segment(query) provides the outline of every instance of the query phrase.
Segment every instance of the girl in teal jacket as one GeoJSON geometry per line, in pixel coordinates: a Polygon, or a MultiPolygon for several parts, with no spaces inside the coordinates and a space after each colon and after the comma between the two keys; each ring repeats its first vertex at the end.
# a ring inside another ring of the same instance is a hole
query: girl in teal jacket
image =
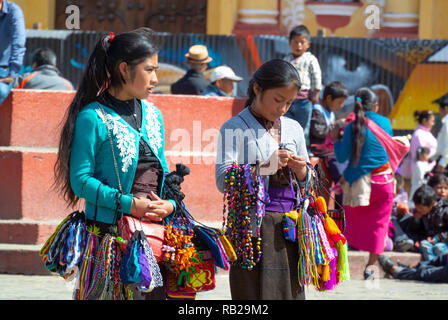
{"type": "MultiPolygon", "coordinates": [[[[130,32],[102,37],[97,44],[89,59],[88,64],[76,94],[68,109],[65,123],[62,130],[57,161],[55,166],[56,184],[70,205],[75,206],[81,198],[85,200],[85,213],[89,224],[95,219],[102,233],[107,232],[123,214],[159,222],[175,210],[175,201],[168,199],[163,199],[164,179],[169,172],[164,152],[164,131],[162,114],[153,104],[146,101],[157,83],[158,55],[152,30],[144,27],[130,32]]],[[[163,287],[154,289],[151,294],[157,298],[165,299],[163,287]]]]}

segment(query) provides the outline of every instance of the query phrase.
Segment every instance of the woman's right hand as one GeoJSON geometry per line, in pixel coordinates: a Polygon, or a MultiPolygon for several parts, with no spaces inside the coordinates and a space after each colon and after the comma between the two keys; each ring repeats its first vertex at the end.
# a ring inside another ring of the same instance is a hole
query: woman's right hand
{"type": "Polygon", "coordinates": [[[151,207],[151,200],[146,198],[134,197],[133,199],[133,203],[131,209],[131,215],[137,218],[140,218],[144,220],[147,220],[159,222],[162,221],[162,216],[166,216],[165,212],[149,212],[151,207]]]}
{"type": "Polygon", "coordinates": [[[260,171],[261,175],[270,175],[274,174],[281,168],[287,166],[288,162],[291,157],[291,152],[287,150],[283,149],[278,149],[273,153],[267,161],[260,165],[260,171]]]}

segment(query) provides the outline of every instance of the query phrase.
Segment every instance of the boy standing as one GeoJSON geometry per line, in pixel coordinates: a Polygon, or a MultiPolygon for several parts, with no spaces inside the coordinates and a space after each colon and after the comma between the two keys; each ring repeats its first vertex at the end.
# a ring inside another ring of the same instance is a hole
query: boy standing
{"type": "Polygon", "coordinates": [[[313,104],[319,103],[319,92],[322,88],[322,81],[321,70],[317,58],[311,53],[307,51],[310,46],[310,33],[306,26],[300,25],[292,29],[289,36],[289,43],[292,53],[284,58],[287,61],[294,65],[299,74],[301,82],[301,88],[295,100],[288,111],[285,115],[299,122],[303,129],[307,145],[310,143],[309,138],[311,116],[313,104]]]}
{"type": "MultiPolygon", "coordinates": [[[[340,81],[333,81],[326,85],[323,93],[323,97],[319,104],[318,102],[313,105],[312,110],[312,115],[310,121],[310,131],[309,136],[310,144],[324,144],[327,136],[336,122],[335,112],[336,112],[343,108],[345,100],[348,98],[349,94],[347,89],[340,81]]],[[[342,122],[346,119],[342,119],[341,128],[344,124],[342,122]]]]}
{"type": "MultiPolygon", "coordinates": [[[[336,195],[336,202],[342,204],[342,193],[337,191],[338,187],[336,186],[342,177],[343,166],[336,161],[334,154],[323,155],[331,150],[326,149],[325,142],[328,135],[336,123],[340,127],[344,126],[344,119],[340,119],[336,121],[335,113],[343,108],[344,102],[349,96],[347,88],[340,81],[333,81],[326,85],[323,92],[323,97],[320,102],[313,105],[310,123],[309,137],[310,149],[315,155],[321,154],[321,163],[328,180],[328,188],[334,182],[335,186],[333,187],[336,195]]],[[[329,202],[329,195],[324,195],[324,198],[329,202]]]]}

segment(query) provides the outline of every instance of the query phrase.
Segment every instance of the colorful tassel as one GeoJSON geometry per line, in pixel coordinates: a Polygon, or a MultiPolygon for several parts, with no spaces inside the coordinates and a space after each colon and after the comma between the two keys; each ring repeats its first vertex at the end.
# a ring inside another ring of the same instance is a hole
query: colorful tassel
{"type": "Polygon", "coordinates": [[[324,226],[326,232],[330,237],[336,235],[341,234],[341,232],[340,230],[332,218],[327,215],[325,215],[324,226]]]}

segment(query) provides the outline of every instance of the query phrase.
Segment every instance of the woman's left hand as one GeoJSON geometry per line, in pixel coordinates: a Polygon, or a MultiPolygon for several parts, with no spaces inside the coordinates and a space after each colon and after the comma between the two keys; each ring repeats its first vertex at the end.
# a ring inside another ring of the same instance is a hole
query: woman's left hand
{"type": "Polygon", "coordinates": [[[341,131],[339,126],[337,125],[335,125],[331,131],[329,133],[334,143],[340,140],[341,138],[341,131]]]}
{"type": "Polygon", "coordinates": [[[161,220],[172,213],[174,211],[174,207],[172,203],[171,202],[167,200],[163,200],[152,191],[150,193],[151,198],[153,199],[148,206],[147,215],[150,216],[158,215],[160,219],[161,220]]]}
{"type": "Polygon", "coordinates": [[[287,164],[294,172],[299,180],[304,180],[306,177],[306,165],[307,165],[305,157],[296,155],[295,154],[291,154],[287,164]]]}

